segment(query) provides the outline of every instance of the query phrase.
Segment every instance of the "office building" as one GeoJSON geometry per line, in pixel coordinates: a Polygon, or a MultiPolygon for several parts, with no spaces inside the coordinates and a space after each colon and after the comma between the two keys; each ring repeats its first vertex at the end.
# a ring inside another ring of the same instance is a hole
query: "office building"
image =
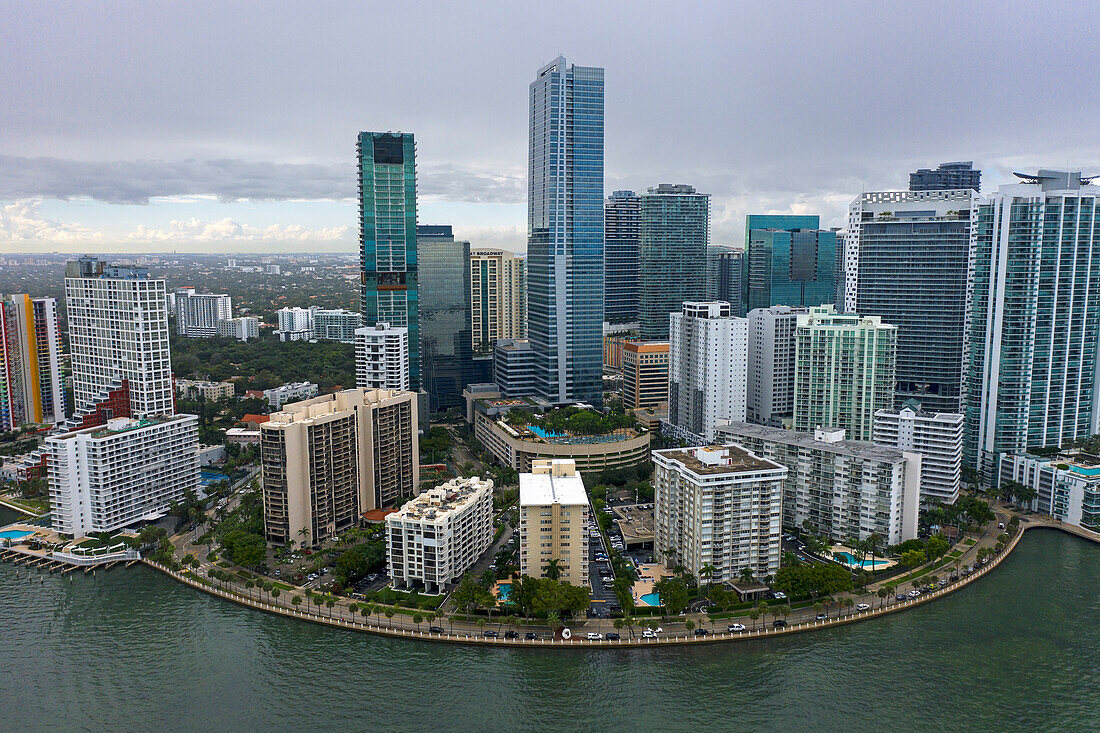
{"type": "Polygon", "coordinates": [[[704,301],[706,297],[707,249],[709,242],[709,194],[698,193],[692,186],[661,184],[640,195],[639,246],[639,334],[646,339],[660,340],[669,338],[669,315],[679,313],[683,303],[704,301]]]}
{"type": "Polygon", "coordinates": [[[977,216],[977,193],[969,189],[916,192],[879,192],[862,194],[850,206],[844,253],[845,312],[877,317],[897,327],[895,407],[914,399],[931,411],[960,412],[965,315],[972,216],[977,216]]]}
{"type": "Polygon", "coordinates": [[[875,317],[836,313],[832,304],[813,308],[797,317],[796,342],[795,386],[792,423],[795,430],[809,432],[819,427],[844,429],[852,440],[869,441],[873,438],[874,414],[893,405],[895,374],[896,328],[875,317]]]}
{"type": "Polygon", "coordinates": [[[525,256],[499,249],[472,248],[470,252],[470,267],[472,347],[476,353],[490,353],[495,340],[525,338],[527,331],[527,260],[525,256]]]}
{"type": "Polygon", "coordinates": [[[919,169],[915,172],[910,173],[909,188],[910,192],[944,190],[953,190],[970,189],[976,192],[980,191],[981,171],[974,169],[972,161],[941,163],[935,170],[925,169],[919,169]]]}
{"type": "Polygon", "coordinates": [[[225,381],[221,382],[201,381],[182,379],[175,379],[175,387],[179,395],[185,399],[192,400],[201,399],[212,402],[221,399],[235,396],[235,385],[231,382],[225,381]]]}
{"type": "Polygon", "coordinates": [[[502,339],[495,342],[493,352],[493,380],[499,387],[503,395],[510,397],[520,397],[534,394],[536,378],[536,359],[529,340],[502,339]]]}
{"type": "Polygon", "coordinates": [[[649,341],[633,341],[624,344],[622,363],[623,385],[623,406],[627,409],[634,409],[664,405],[668,403],[669,365],[669,342],[649,341]]]}
{"type": "Polygon", "coordinates": [[[219,336],[244,341],[257,338],[259,337],[259,322],[257,318],[253,317],[238,317],[234,318],[224,319],[218,322],[217,330],[219,336]]]}
{"type": "Polygon", "coordinates": [[[206,338],[218,335],[218,322],[232,317],[231,296],[224,294],[197,294],[194,288],[176,291],[175,304],[175,312],[177,333],[182,336],[194,338],[206,338]]]}
{"type": "Polygon", "coordinates": [[[25,424],[57,424],[65,420],[65,400],[61,366],[61,342],[56,298],[32,298],[23,293],[0,299],[0,431],[9,431],[25,424]]]}
{"type": "Polygon", "coordinates": [[[468,241],[455,241],[451,226],[418,226],[420,349],[422,389],[427,392],[429,413],[434,413],[463,406],[462,389],[473,380],[472,361],[471,283],[469,275],[471,266],[470,245],[468,241]]]}
{"type": "Polygon", "coordinates": [[[783,526],[800,529],[804,527],[840,542],[866,538],[874,532],[887,544],[894,545],[917,536],[922,458],[919,454],[860,441],[846,440],[844,430],[824,428],[808,433],[734,422],[717,428],[717,436],[720,441],[735,443],[756,455],[788,468],[783,499],[783,526]]]}
{"type": "Polygon", "coordinates": [[[700,443],[712,441],[719,420],[744,420],[746,415],[747,350],[748,324],[746,319],[732,317],[730,303],[684,302],[681,312],[670,316],[669,393],[668,424],[673,434],[690,442],[700,443]]]}
{"type": "Polygon", "coordinates": [[[589,584],[588,522],[590,514],[589,502],[583,481],[571,459],[535,461],[530,473],[520,473],[520,575],[538,578],[546,578],[546,568],[555,560],[560,580],[578,586],[587,588],[589,584]]]}
{"type": "Polygon", "coordinates": [[[416,212],[415,137],[410,133],[361,132],[358,139],[359,223],[362,277],[362,323],[368,327],[381,322],[408,329],[410,389],[415,392],[421,389],[419,348],[420,342],[418,306],[419,302],[416,212]]]}
{"type": "Polygon", "coordinates": [[[310,329],[313,339],[335,341],[343,343],[355,343],[355,331],[364,325],[361,314],[343,309],[326,309],[312,306],[309,310],[310,316],[310,329]]]}
{"type": "Polygon", "coordinates": [[[437,487],[428,490],[403,505],[399,511],[386,516],[387,566],[395,587],[405,589],[422,588],[428,593],[440,593],[462,576],[493,543],[493,481],[473,478],[455,478],[437,487]]]}
{"type": "Polygon", "coordinates": [[[919,403],[912,400],[899,409],[879,410],[875,415],[873,443],[920,454],[922,459],[920,499],[923,504],[941,503],[952,504],[958,499],[961,484],[961,473],[963,446],[963,414],[924,411],[919,403]]]}
{"type": "Polygon", "coordinates": [[[409,389],[408,338],[408,329],[404,327],[394,327],[386,323],[379,323],[374,326],[357,329],[355,333],[356,339],[355,355],[356,375],[356,386],[363,389],[384,389],[404,391],[409,389]]]}
{"type": "Polygon", "coordinates": [[[604,259],[603,161],[604,157],[604,69],[568,65],[562,56],[540,68],[536,79],[530,86],[530,119],[528,220],[528,336],[535,359],[535,387],[537,395],[550,403],[583,402],[602,404],[602,346],[604,259]]]}
{"type": "Polygon", "coordinates": [[[639,248],[640,200],[635,191],[619,190],[612,193],[604,202],[605,229],[604,319],[606,323],[616,325],[637,324],[639,317],[639,248]]]}
{"type": "Polygon", "coordinates": [[[283,544],[316,545],[359,523],[364,512],[415,496],[419,485],[419,466],[416,395],[411,392],[353,389],[290,404],[261,424],[260,459],[266,534],[268,541],[283,544]]]}
{"type": "Polygon", "coordinates": [[[707,251],[706,301],[725,301],[731,304],[732,314],[737,317],[745,317],[743,286],[744,250],[723,245],[709,245],[707,251]]]}
{"type": "Polygon", "coordinates": [[[747,421],[782,428],[793,419],[797,316],[802,313],[808,313],[808,309],[781,305],[751,310],[748,315],[747,380],[747,421]]]}
{"type": "Polygon", "coordinates": [[[653,455],[654,471],[653,475],[655,516],[654,547],[657,555],[671,566],[681,566],[701,582],[726,583],[737,581],[746,568],[760,579],[775,575],[780,570],[783,490],[789,469],[779,464],[759,457],[737,445],[731,445],[655,451],[653,455]],[[708,565],[714,571],[704,572],[708,565]]]}
{"type": "Polygon", "coordinates": [[[312,313],[310,309],[295,307],[285,307],[277,311],[279,341],[285,341],[309,340],[313,338],[312,321],[312,313]]]}
{"type": "Polygon", "coordinates": [[[1070,450],[1053,456],[1017,455],[1001,454],[999,461],[999,482],[1016,481],[1034,490],[1038,496],[1028,503],[1030,509],[1050,516],[1060,521],[1100,533],[1100,457],[1080,451],[1070,450]]]}
{"type": "MultiPolygon", "coordinates": [[[[743,284],[747,311],[774,305],[809,306],[835,303],[836,231],[817,229],[816,224],[812,227],[785,227],[755,228],[749,230],[746,251],[746,279],[743,284]]],[[[749,216],[749,221],[756,223],[773,219],[796,221],[809,219],[817,221],[817,217],[765,217],[749,216]]]]}
{"type": "Polygon", "coordinates": [[[304,381],[302,382],[285,384],[275,388],[268,389],[263,391],[264,398],[272,409],[277,410],[287,404],[304,400],[317,396],[318,392],[318,384],[304,381]]]}
{"type": "MultiPolygon", "coordinates": [[[[137,419],[113,416],[103,424],[49,437],[45,441],[51,509],[51,527],[58,533],[79,538],[96,532],[112,532],[142,521],[166,516],[172,503],[183,499],[187,491],[196,491],[199,487],[197,448],[197,417],[193,415],[162,415],[137,419]]],[[[164,307],[162,291],[157,300],[164,307]]]]}
{"type": "Polygon", "coordinates": [[[1099,432],[1096,381],[1100,293],[1100,215],[1096,202],[1099,190],[1077,172],[1041,170],[1035,175],[1016,174],[1022,179],[985,198],[979,208],[974,237],[971,295],[967,310],[966,411],[965,463],[977,466],[986,481],[995,478],[998,454],[1023,454],[1031,447],[1066,446],[1072,441],[1099,432]]]}
{"type": "Polygon", "coordinates": [[[110,417],[140,417],[175,414],[164,279],[150,279],[146,269],[112,266],[92,256],[67,263],[65,284],[70,354],[75,406],[75,427],[103,426],[110,417]]]}

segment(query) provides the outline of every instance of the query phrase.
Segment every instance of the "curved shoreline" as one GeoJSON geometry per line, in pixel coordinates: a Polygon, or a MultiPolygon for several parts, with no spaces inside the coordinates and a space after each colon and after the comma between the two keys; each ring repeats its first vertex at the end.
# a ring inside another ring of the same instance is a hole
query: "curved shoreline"
{"type": "Polygon", "coordinates": [[[571,649],[607,649],[657,647],[673,645],[694,645],[724,643],[771,638],[837,627],[911,609],[946,596],[967,586],[995,568],[1009,556],[1027,530],[1036,529],[1059,530],[1084,539],[1092,539],[1062,526],[1043,523],[1022,523],[1005,548],[980,569],[938,590],[879,608],[822,621],[805,622],[781,628],[767,628],[739,633],[713,633],[707,636],[671,636],[648,639],[638,637],[616,640],[589,641],[584,639],[540,639],[536,640],[492,638],[451,633],[437,634],[344,619],[270,603],[239,593],[224,590],[187,576],[149,560],[141,562],[183,583],[217,597],[261,611],[338,628],[396,638],[414,639],[432,642],[497,647],[571,649]]]}

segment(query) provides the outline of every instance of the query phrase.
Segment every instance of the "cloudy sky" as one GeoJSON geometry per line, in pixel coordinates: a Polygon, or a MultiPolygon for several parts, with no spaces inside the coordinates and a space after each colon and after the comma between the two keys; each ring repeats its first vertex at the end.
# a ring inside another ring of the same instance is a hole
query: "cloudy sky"
{"type": "Polygon", "coordinates": [[[1100,173],[1100,56],[1097,52],[1098,3],[980,2],[570,2],[265,2],[47,3],[13,0],[0,4],[0,251],[354,251],[356,244],[355,140],[358,130],[404,130],[417,134],[420,222],[449,223],[475,244],[525,249],[527,88],[539,66],[561,53],[574,63],[606,68],[606,189],[643,188],[662,182],[687,183],[712,194],[712,241],[742,242],[745,213],[821,213],[824,225],[841,225],[848,204],[859,191],[904,188],[909,170],[949,160],[973,160],[984,169],[986,190],[1007,181],[1012,170],[1070,166],[1100,173]]]}

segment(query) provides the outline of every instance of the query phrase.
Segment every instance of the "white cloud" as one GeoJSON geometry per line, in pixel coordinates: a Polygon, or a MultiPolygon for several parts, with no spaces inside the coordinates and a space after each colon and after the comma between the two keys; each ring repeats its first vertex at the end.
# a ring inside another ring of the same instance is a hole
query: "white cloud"
{"type": "Polygon", "coordinates": [[[347,225],[317,229],[311,229],[297,224],[287,225],[272,224],[260,227],[240,223],[228,218],[206,222],[193,217],[185,220],[172,220],[165,229],[140,225],[124,237],[128,240],[150,242],[188,241],[195,242],[329,242],[347,240],[350,229],[347,225]]]}
{"type": "Polygon", "coordinates": [[[103,233],[73,222],[60,222],[42,218],[39,212],[41,201],[32,199],[13,202],[0,206],[0,244],[14,244],[34,242],[61,243],[97,242],[104,239],[103,233]]]}

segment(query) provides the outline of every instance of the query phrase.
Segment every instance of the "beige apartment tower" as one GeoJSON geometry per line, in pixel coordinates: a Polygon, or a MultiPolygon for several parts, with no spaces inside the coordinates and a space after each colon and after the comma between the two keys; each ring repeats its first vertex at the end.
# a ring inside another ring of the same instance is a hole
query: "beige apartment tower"
{"type": "Polygon", "coordinates": [[[546,569],[555,560],[560,572],[560,580],[582,587],[588,587],[588,535],[589,501],[581,477],[577,472],[574,461],[568,459],[534,460],[531,472],[520,474],[520,562],[522,575],[538,578],[546,578],[546,569]]]}
{"type": "Polygon", "coordinates": [[[669,388],[669,341],[631,341],[623,344],[621,361],[623,378],[623,406],[628,409],[635,409],[667,405],[669,388]]]}
{"type": "Polygon", "coordinates": [[[525,257],[506,250],[496,249],[472,248],[470,255],[471,308],[472,346],[475,352],[489,352],[497,339],[524,339],[527,332],[527,278],[525,257]]]}
{"type": "Polygon", "coordinates": [[[352,389],[286,405],[261,426],[261,452],[265,531],[269,542],[314,545],[356,525],[364,512],[414,496],[419,485],[419,467],[416,394],[409,392],[382,390],[352,389]]]}

